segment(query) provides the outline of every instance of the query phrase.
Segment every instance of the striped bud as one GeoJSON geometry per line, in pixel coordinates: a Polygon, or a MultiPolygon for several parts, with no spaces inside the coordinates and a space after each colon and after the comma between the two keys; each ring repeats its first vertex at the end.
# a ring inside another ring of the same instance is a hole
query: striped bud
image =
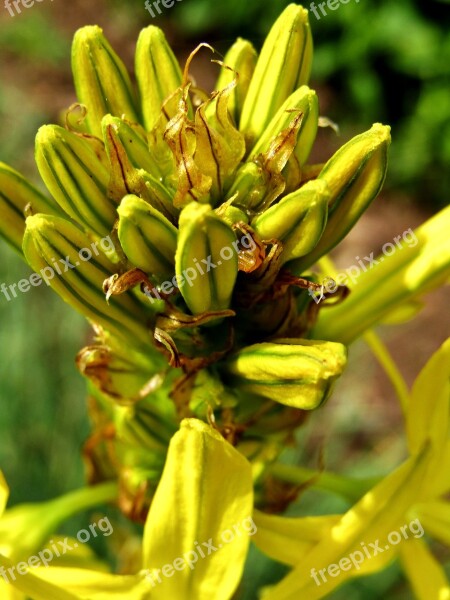
{"type": "Polygon", "coordinates": [[[232,82],[237,77],[236,87],[233,89],[228,102],[228,109],[235,123],[238,125],[243,105],[249,89],[251,79],[253,75],[257,58],[257,54],[252,44],[248,41],[239,37],[224,56],[223,65],[215,88],[218,92],[223,89],[232,82]]]}
{"type": "Polygon", "coordinates": [[[168,444],[175,433],[177,428],[175,420],[171,421],[165,413],[161,402],[155,402],[155,398],[151,396],[149,399],[144,399],[129,408],[122,408],[117,414],[116,422],[118,434],[121,441],[134,445],[139,449],[144,456],[138,456],[142,462],[145,455],[146,464],[154,462],[156,467],[164,458],[158,455],[152,456],[152,452],[148,453],[148,449],[160,451],[166,454],[168,444]]]}
{"type": "Polygon", "coordinates": [[[315,247],[320,239],[327,221],[329,194],[327,184],[321,180],[313,180],[303,186],[298,190],[286,196],[279,202],[262,213],[252,221],[252,227],[264,241],[275,238],[283,242],[282,263],[305,255],[315,247]]]}
{"type": "Polygon", "coordinates": [[[84,229],[101,237],[107,235],[111,230],[116,217],[115,205],[107,196],[109,177],[108,171],[99,159],[91,145],[82,137],[55,125],[45,125],[39,129],[36,138],[35,158],[41,176],[48,189],[62,209],[71,217],[83,225],[84,229]]]}
{"type": "Polygon", "coordinates": [[[165,277],[174,271],[175,255],[177,244],[177,229],[158,211],[141,199],[133,195],[129,195],[124,197],[118,209],[119,217],[118,233],[121,245],[128,259],[137,267],[147,273],[156,277],[165,277]]]}
{"type": "Polygon", "coordinates": [[[159,178],[161,174],[157,167],[156,163],[152,160],[149,150],[146,132],[139,126],[127,122],[120,118],[107,115],[102,119],[102,129],[104,133],[106,127],[111,127],[115,130],[116,137],[122,145],[133,167],[139,169],[143,169],[153,176],[159,178]]]}
{"type": "Polygon", "coordinates": [[[75,33],[72,48],[72,69],[77,96],[80,103],[84,104],[87,108],[86,124],[90,133],[102,137],[101,120],[104,115],[109,114],[120,117],[124,117],[135,122],[139,121],[135,96],[129,76],[123,63],[114,51],[105,37],[101,28],[97,26],[84,26],[75,33]]]}
{"type": "Polygon", "coordinates": [[[4,163],[0,162],[0,212],[2,217],[0,220],[0,234],[16,251],[22,255],[22,241],[25,228],[25,216],[24,212],[26,208],[32,214],[40,213],[56,215],[61,215],[62,213],[52,201],[48,199],[32,185],[18,172],[4,163]]]}
{"type": "Polygon", "coordinates": [[[318,125],[318,115],[319,111],[317,94],[307,86],[300,86],[284,103],[272,119],[255,145],[252,149],[249,155],[249,159],[254,158],[260,154],[267,152],[273,139],[284,129],[288,127],[296,114],[301,113],[302,117],[301,123],[297,133],[296,144],[293,153],[297,159],[300,166],[303,166],[307,161],[316,137],[318,125]]]}
{"type": "Polygon", "coordinates": [[[211,206],[192,202],[181,211],[179,226],[179,236],[175,262],[176,268],[176,275],[181,293],[187,305],[193,314],[224,310],[229,307],[238,269],[238,262],[236,237],[230,226],[225,223],[212,211],[211,206]]]}
{"type": "Polygon", "coordinates": [[[23,246],[23,250],[28,263],[39,274],[46,284],[51,286],[67,303],[94,323],[104,328],[112,334],[135,347],[148,350],[150,343],[150,334],[146,325],[149,316],[136,298],[130,294],[123,294],[118,297],[113,297],[107,304],[102,287],[104,280],[116,272],[116,268],[102,252],[110,250],[113,243],[109,237],[94,243],[73,224],[62,218],[44,215],[37,215],[27,218],[23,246]]]}
{"type": "MultiPolygon", "coordinates": [[[[173,94],[182,85],[182,74],[179,64],[168,43],[162,30],[155,26],[151,25],[141,31],[137,42],[135,58],[135,69],[141,101],[141,105],[144,124],[148,131],[152,130],[161,112],[162,106],[166,99],[173,94]]],[[[172,103],[165,107],[169,119],[175,115],[178,99],[175,94],[172,103]]]]}
{"type": "Polygon", "coordinates": [[[308,16],[308,11],[297,5],[291,3],[283,12],[272,27],[265,41],[256,65],[255,69],[243,107],[239,128],[245,134],[249,148],[260,137],[271,120],[288,97],[300,86],[307,83],[310,75],[312,60],[312,40],[308,16]]]}
{"type": "Polygon", "coordinates": [[[352,228],[381,190],[386,175],[387,165],[387,154],[390,143],[390,127],[376,123],[371,129],[353,138],[338,150],[325,165],[319,175],[319,179],[326,182],[330,191],[330,196],[327,225],[320,241],[312,252],[294,264],[295,270],[304,270],[313,264],[323,255],[328,252],[340,242],[352,228]]]}
{"type": "Polygon", "coordinates": [[[244,392],[255,394],[285,405],[306,410],[314,409],[324,402],[330,394],[333,383],[342,373],[346,364],[346,348],[342,344],[324,341],[291,339],[278,339],[275,343],[261,343],[244,348],[233,356],[226,364],[224,370],[227,377],[244,392]]]}

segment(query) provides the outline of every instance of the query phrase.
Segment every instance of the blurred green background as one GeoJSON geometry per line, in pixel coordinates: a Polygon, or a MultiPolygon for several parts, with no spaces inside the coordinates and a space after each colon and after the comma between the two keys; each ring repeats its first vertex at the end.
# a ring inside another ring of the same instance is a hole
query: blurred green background
{"type": "MultiPolygon", "coordinates": [[[[450,187],[450,17],[449,2],[433,0],[383,0],[359,2],[353,0],[319,19],[309,14],[316,48],[311,86],[318,90],[322,113],[340,125],[340,138],[329,129],[321,133],[322,146],[316,154],[321,157],[378,120],[392,125],[392,142],[388,179],[382,197],[368,213],[336,258],[342,265],[351,264],[354,255],[374,251],[393,236],[422,222],[427,216],[447,204],[450,187]]],[[[14,166],[40,186],[33,158],[34,135],[41,124],[59,121],[63,111],[75,100],[70,71],[70,46],[73,33],[81,25],[98,23],[132,71],[134,44],[140,28],[151,23],[163,27],[181,62],[200,41],[208,41],[222,56],[237,36],[249,38],[258,50],[272,22],[289,1],[231,0],[221,3],[210,0],[182,0],[153,20],[144,7],[144,0],[116,1],[44,1],[12,17],[2,6],[0,17],[0,159],[14,166]]],[[[90,340],[88,326],[49,290],[38,287],[8,302],[0,293],[0,463],[11,489],[11,503],[47,499],[83,484],[83,467],[80,451],[89,430],[85,404],[85,383],[75,369],[74,356],[90,340]]],[[[316,412],[299,436],[299,450],[288,451],[286,460],[318,467],[318,448],[326,447],[327,468],[364,475],[382,473],[396,465],[403,455],[401,419],[390,386],[362,342],[352,349],[349,371],[336,390],[335,398],[325,410],[316,412]]],[[[400,364],[409,383],[448,333],[448,300],[442,291],[434,293],[419,320],[382,333],[400,364]]],[[[383,574],[349,584],[333,595],[336,600],[387,598],[411,598],[394,565],[383,574]]],[[[252,550],[241,592],[246,600],[255,598],[253,582],[257,579],[267,583],[276,580],[284,570],[252,550]]],[[[31,273],[23,261],[1,241],[0,283],[12,284],[31,273]]],[[[307,491],[290,512],[332,512],[346,509],[344,501],[307,491]]],[[[205,54],[193,68],[200,85],[211,85],[216,71],[205,54]]],[[[69,525],[73,532],[86,525],[87,516],[81,516],[69,525]]]]}

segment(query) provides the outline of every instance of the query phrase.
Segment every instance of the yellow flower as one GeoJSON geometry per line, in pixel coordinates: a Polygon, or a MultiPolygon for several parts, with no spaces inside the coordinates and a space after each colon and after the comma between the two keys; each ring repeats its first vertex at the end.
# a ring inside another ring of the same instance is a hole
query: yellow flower
{"type": "Polygon", "coordinates": [[[450,598],[450,584],[443,570],[422,539],[424,532],[450,547],[450,504],[446,497],[450,490],[450,337],[431,358],[418,377],[409,396],[406,411],[406,432],[410,456],[405,462],[371,489],[345,515],[292,519],[255,514],[258,531],[254,538],[255,544],[273,558],[294,567],[288,576],[264,595],[264,600],[295,600],[302,597],[312,600],[324,597],[348,579],[378,571],[398,557],[417,597],[421,600],[437,599],[442,600],[450,598]]]}
{"type": "MultiPolygon", "coordinates": [[[[198,420],[188,419],[182,422],[181,427],[171,441],[166,464],[148,516],[144,532],[142,551],[143,555],[142,570],[134,575],[120,576],[90,570],[51,566],[31,568],[29,573],[16,579],[12,585],[27,594],[34,600],[67,600],[71,599],[108,600],[165,600],[172,598],[179,600],[210,600],[228,600],[236,589],[242,574],[250,539],[256,529],[253,519],[253,483],[251,467],[247,460],[216,431],[210,426],[198,420]]],[[[0,564],[8,568],[12,563],[0,556],[0,564]]]]}

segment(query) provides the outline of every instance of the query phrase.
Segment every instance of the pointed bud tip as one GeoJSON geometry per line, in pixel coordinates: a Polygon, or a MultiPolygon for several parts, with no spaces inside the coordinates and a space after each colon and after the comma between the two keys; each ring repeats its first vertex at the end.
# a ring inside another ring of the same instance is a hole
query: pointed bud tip
{"type": "Polygon", "coordinates": [[[103,36],[103,29],[97,25],[87,25],[80,28],[75,32],[73,40],[74,44],[79,43],[88,42],[95,39],[103,36]]]}
{"type": "Polygon", "coordinates": [[[390,142],[391,138],[391,128],[390,126],[379,123],[374,123],[371,128],[370,132],[376,134],[378,134],[380,141],[386,141],[390,142]]]}

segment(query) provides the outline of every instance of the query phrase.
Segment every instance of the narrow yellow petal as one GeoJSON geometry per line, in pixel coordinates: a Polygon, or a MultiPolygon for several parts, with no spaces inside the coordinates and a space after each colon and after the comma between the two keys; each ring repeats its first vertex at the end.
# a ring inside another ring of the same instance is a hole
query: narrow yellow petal
{"type": "Polygon", "coordinates": [[[291,572],[291,573],[269,592],[264,600],[296,600],[303,598],[314,600],[323,597],[345,581],[353,577],[377,571],[385,566],[396,556],[397,546],[393,543],[386,547],[390,532],[398,531],[405,522],[405,515],[420,493],[421,484],[428,466],[429,454],[428,449],[419,455],[407,461],[370,491],[353,507],[336,524],[291,572]],[[380,543],[380,551],[372,549],[371,544],[380,543]]]}
{"type": "Polygon", "coordinates": [[[252,541],[260,550],[273,559],[291,566],[299,563],[304,557],[340,519],[342,515],[330,515],[296,518],[290,518],[266,514],[255,509],[254,520],[257,527],[257,531],[252,541]]]}
{"type": "Polygon", "coordinates": [[[414,511],[418,516],[420,523],[429,535],[450,547],[450,503],[443,501],[436,501],[434,502],[429,502],[414,507],[414,511]]]}
{"type": "Polygon", "coordinates": [[[450,374],[450,337],[429,360],[419,375],[414,384],[411,395],[411,399],[408,410],[407,425],[407,433],[410,450],[413,453],[418,451],[427,439],[431,439],[434,449],[441,451],[448,437],[449,431],[450,374]]]}
{"type": "MultiPolygon", "coordinates": [[[[80,596],[75,595],[63,588],[46,581],[40,579],[30,572],[28,572],[22,575],[18,575],[15,570],[16,565],[0,553],[0,568],[2,573],[3,581],[10,582],[5,585],[18,589],[33,600],[80,600],[80,596]]],[[[15,599],[14,595],[10,595],[11,600],[15,599]]],[[[2,599],[5,597],[2,594],[2,599]]]]}
{"type": "MultiPolygon", "coordinates": [[[[59,586],[61,590],[69,590],[70,595],[66,598],[76,598],[86,600],[150,600],[149,585],[141,575],[122,576],[81,569],[58,567],[38,567],[31,570],[34,578],[46,585],[59,586]]],[[[51,600],[51,596],[42,598],[44,600],[51,600]]],[[[61,600],[65,600],[66,596],[61,596],[61,600]]],[[[35,600],[41,600],[38,595],[35,600]]]]}
{"type": "Polygon", "coordinates": [[[330,307],[325,311],[321,311],[312,335],[316,338],[324,336],[329,340],[339,341],[347,344],[390,314],[398,307],[419,297],[425,293],[447,282],[450,274],[450,238],[448,234],[450,221],[450,207],[446,207],[413,232],[409,230],[404,232],[401,246],[388,256],[375,257],[370,268],[353,278],[354,282],[350,286],[353,293],[341,304],[330,307]]]}
{"type": "Polygon", "coordinates": [[[9,495],[9,489],[7,485],[6,481],[1,470],[0,471],[0,517],[4,511],[6,507],[6,505],[9,495]]]}
{"type": "Polygon", "coordinates": [[[400,557],[402,565],[414,590],[415,597],[419,600],[450,600],[450,585],[443,569],[428,549],[425,543],[421,540],[409,540],[400,547],[400,557]]]}

